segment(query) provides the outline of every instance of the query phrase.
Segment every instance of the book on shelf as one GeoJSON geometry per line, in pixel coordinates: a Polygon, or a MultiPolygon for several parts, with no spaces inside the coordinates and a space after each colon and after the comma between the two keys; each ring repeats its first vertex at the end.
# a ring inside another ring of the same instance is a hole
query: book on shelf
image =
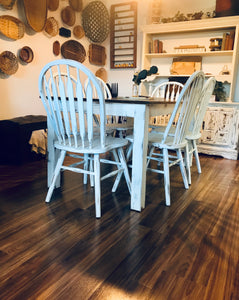
{"type": "Polygon", "coordinates": [[[233,50],[234,44],[235,35],[235,31],[229,31],[231,32],[227,32],[223,33],[223,36],[221,49],[222,51],[227,50],[233,50]]]}
{"type": "Polygon", "coordinates": [[[163,53],[163,42],[157,39],[155,39],[152,44],[153,48],[151,52],[149,53],[163,53]]]}

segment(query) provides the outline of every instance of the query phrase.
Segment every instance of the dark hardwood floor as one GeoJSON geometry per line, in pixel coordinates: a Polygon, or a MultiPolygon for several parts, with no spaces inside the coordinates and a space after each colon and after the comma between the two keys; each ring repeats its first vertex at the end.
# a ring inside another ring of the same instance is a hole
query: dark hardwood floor
{"type": "Polygon", "coordinates": [[[46,161],[42,160],[18,166],[0,166],[0,300],[22,299],[58,300],[73,299],[141,300],[150,299],[164,300],[199,299],[222,300],[239,299],[239,162],[215,157],[201,156],[202,174],[198,174],[194,163],[192,170],[192,184],[189,190],[184,189],[180,173],[177,167],[171,170],[171,208],[164,205],[164,192],[162,176],[148,173],[147,182],[146,208],[140,213],[129,210],[130,197],[123,181],[115,195],[111,193],[111,180],[102,182],[102,219],[96,219],[94,208],[94,191],[88,186],[82,186],[82,175],[66,172],[63,176],[63,187],[55,192],[52,203],[45,204],[44,199],[46,195],[46,161]]]}

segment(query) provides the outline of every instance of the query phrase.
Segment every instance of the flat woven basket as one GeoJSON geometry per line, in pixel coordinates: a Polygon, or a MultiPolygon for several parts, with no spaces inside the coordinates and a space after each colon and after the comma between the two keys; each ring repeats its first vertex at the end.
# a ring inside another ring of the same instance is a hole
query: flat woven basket
{"type": "Polygon", "coordinates": [[[0,0],[0,6],[4,7],[3,8],[11,10],[13,7],[16,1],[17,0],[0,0]]]}
{"type": "Polygon", "coordinates": [[[88,4],[84,9],[82,13],[82,23],[85,33],[85,34],[90,40],[94,42],[99,43],[103,42],[107,37],[109,33],[109,14],[107,9],[104,4],[100,1],[93,1],[88,4]]]}
{"type": "Polygon", "coordinates": [[[80,25],[76,25],[73,29],[73,33],[76,38],[80,39],[85,36],[85,33],[83,27],[80,25]]]}
{"type": "Polygon", "coordinates": [[[13,39],[15,40],[20,39],[24,36],[25,30],[25,26],[23,22],[16,18],[12,16],[6,15],[2,15],[4,16],[0,16],[0,29],[1,33],[9,38],[13,39]]]}
{"type": "Polygon", "coordinates": [[[48,0],[48,9],[51,11],[56,11],[58,9],[59,5],[59,0],[48,0]]]}
{"type": "Polygon", "coordinates": [[[5,51],[0,54],[0,70],[4,73],[8,75],[11,75],[15,73],[18,69],[18,61],[16,56],[10,51],[5,51]]]}
{"type": "Polygon", "coordinates": [[[69,0],[69,4],[72,8],[74,10],[80,12],[82,9],[83,5],[82,0],[69,0]]]}
{"type": "Polygon", "coordinates": [[[86,57],[86,52],[84,46],[80,43],[74,40],[68,40],[70,41],[66,41],[61,47],[61,53],[64,58],[68,59],[72,59],[77,61],[83,63],[86,57]]]}

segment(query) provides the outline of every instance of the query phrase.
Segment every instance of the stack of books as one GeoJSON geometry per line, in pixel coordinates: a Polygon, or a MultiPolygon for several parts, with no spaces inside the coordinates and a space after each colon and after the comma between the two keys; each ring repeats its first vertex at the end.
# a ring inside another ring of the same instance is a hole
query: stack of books
{"type": "Polygon", "coordinates": [[[235,35],[235,31],[229,31],[231,32],[227,32],[223,33],[223,37],[222,42],[221,51],[229,50],[233,50],[234,44],[235,35]]]}

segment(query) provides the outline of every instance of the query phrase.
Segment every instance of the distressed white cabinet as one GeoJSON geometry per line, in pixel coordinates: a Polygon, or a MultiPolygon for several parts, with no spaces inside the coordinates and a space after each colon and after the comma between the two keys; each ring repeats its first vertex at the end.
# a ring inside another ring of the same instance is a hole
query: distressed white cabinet
{"type": "Polygon", "coordinates": [[[229,159],[238,159],[238,149],[239,127],[239,107],[235,106],[236,107],[208,107],[204,120],[202,130],[202,135],[198,147],[199,152],[207,154],[216,155],[222,156],[229,159]]]}

